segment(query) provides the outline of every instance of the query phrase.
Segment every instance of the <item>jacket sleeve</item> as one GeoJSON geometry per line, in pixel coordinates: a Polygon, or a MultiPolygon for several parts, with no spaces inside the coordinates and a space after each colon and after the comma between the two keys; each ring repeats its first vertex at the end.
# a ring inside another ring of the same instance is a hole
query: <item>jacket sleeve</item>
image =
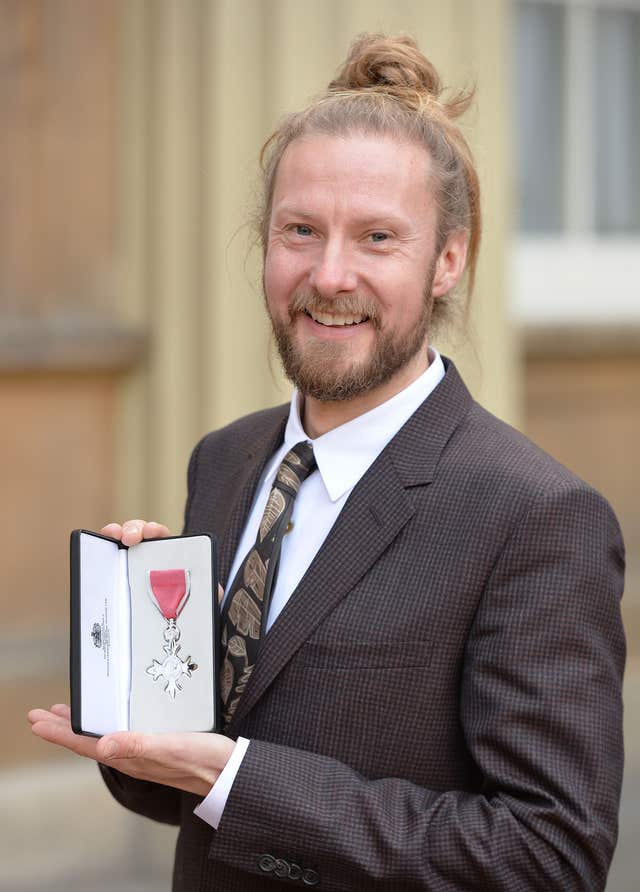
{"type": "Polygon", "coordinates": [[[180,820],[181,791],[175,788],[133,778],[105,765],[98,763],[99,770],[107,787],[116,800],[126,808],[136,813],[162,823],[178,825],[180,820]]]}
{"type": "MultiPolygon", "coordinates": [[[[159,822],[178,825],[180,821],[181,791],[175,788],[133,778],[105,765],[99,764],[100,772],[110,792],[118,802],[130,810],[159,822]]],[[[189,462],[187,478],[188,493],[184,518],[183,535],[190,531],[190,512],[195,486],[198,457],[202,440],[193,449],[189,462]]]]}
{"type": "Polygon", "coordinates": [[[249,746],[212,843],[210,856],[256,876],[273,869],[274,859],[290,859],[318,872],[321,889],[391,888],[453,892],[461,889],[522,890],[602,890],[615,845],[623,760],[621,686],[625,649],[619,606],[623,586],[624,552],[619,526],[605,499],[584,485],[571,483],[536,500],[519,522],[497,560],[481,598],[467,640],[460,690],[459,715],[465,742],[484,779],[480,791],[428,790],[400,778],[367,779],[333,758],[255,740],[249,746]]]}

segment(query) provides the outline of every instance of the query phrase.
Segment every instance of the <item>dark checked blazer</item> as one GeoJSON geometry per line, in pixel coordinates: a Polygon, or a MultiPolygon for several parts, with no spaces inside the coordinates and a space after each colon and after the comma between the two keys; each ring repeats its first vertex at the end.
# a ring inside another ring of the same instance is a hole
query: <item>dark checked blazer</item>
{"type": "MultiPolygon", "coordinates": [[[[621,681],[625,650],[619,610],[624,562],[620,527],[604,498],[473,400],[452,363],[446,360],[446,377],[401,429],[356,486],[320,550],[267,637],[228,734],[252,739],[216,832],[192,813],[197,797],[104,770],[109,789],[126,807],[160,821],[180,824],[173,890],[272,890],[315,885],[324,890],[553,890],[602,890],[616,839],[623,757],[621,733],[621,681]]],[[[185,530],[214,532],[221,544],[220,573],[224,585],[261,471],[283,438],[288,405],[250,415],[201,439],[189,464],[185,530]]]]}

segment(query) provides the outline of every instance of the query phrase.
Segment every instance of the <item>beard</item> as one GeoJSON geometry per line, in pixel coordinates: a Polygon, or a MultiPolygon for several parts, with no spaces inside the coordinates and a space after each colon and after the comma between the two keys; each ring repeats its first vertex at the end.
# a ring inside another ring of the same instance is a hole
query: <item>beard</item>
{"type": "Polygon", "coordinates": [[[365,393],[386,383],[425,347],[431,319],[433,301],[431,290],[436,265],[429,269],[423,292],[423,301],[420,315],[403,335],[393,330],[383,332],[375,304],[354,293],[346,297],[327,300],[312,289],[295,292],[288,307],[288,322],[270,316],[272,327],[282,366],[286,376],[302,394],[323,402],[344,401],[365,393]],[[368,316],[374,332],[374,345],[364,360],[348,359],[352,346],[350,341],[324,341],[311,337],[301,344],[294,334],[293,327],[297,314],[306,311],[324,312],[337,315],[368,316]]]}

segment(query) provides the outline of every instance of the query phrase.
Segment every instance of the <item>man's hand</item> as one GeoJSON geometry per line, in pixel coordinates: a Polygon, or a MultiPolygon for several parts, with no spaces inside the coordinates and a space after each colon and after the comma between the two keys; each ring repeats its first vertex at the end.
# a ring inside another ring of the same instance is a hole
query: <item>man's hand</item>
{"type": "Polygon", "coordinates": [[[172,535],[167,526],[156,522],[147,522],[141,519],[132,519],[126,521],[121,525],[117,523],[109,523],[100,530],[100,534],[122,541],[123,544],[129,546],[137,544],[144,539],[159,538],[167,537],[172,535]]]}
{"type": "MultiPolygon", "coordinates": [[[[167,526],[153,521],[149,522],[142,519],[132,519],[125,521],[122,525],[115,522],[105,525],[99,532],[103,535],[119,540],[125,545],[130,546],[138,544],[144,539],[162,538],[172,535],[167,526]]],[[[218,600],[220,605],[224,595],[222,586],[218,583],[218,600]]]]}
{"type": "MultiPolygon", "coordinates": [[[[45,741],[64,747],[77,754],[100,762],[138,779],[153,781],[200,795],[206,796],[217,779],[235,746],[233,741],[221,735],[201,732],[146,734],[135,732],[117,732],[98,739],[75,734],[71,727],[69,706],[57,703],[50,710],[34,709],[29,712],[28,717],[33,733],[45,741]]],[[[165,525],[133,518],[121,524],[111,523],[101,528],[100,533],[123,542],[127,546],[136,545],[144,539],[169,537],[172,533],[165,525]]],[[[225,592],[218,584],[218,598],[220,603],[225,592]]]]}
{"type": "Polygon", "coordinates": [[[70,708],[64,704],[55,704],[50,711],[42,709],[31,710],[28,715],[32,732],[45,741],[64,747],[77,754],[95,760],[135,778],[167,785],[204,797],[208,794],[234,749],[236,743],[223,735],[200,732],[145,734],[136,732],[118,732],[106,735],[99,739],[75,734],[70,727],[70,708]]]}

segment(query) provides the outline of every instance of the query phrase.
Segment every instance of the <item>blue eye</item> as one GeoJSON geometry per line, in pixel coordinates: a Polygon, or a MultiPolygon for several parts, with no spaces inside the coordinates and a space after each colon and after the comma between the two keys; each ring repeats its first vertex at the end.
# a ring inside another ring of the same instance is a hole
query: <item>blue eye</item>
{"type": "Polygon", "coordinates": [[[303,236],[311,235],[311,229],[309,226],[302,224],[297,224],[295,227],[296,234],[303,236]]]}
{"type": "Polygon", "coordinates": [[[371,234],[372,241],[377,242],[381,242],[387,240],[389,234],[382,232],[375,232],[371,234]]]}

